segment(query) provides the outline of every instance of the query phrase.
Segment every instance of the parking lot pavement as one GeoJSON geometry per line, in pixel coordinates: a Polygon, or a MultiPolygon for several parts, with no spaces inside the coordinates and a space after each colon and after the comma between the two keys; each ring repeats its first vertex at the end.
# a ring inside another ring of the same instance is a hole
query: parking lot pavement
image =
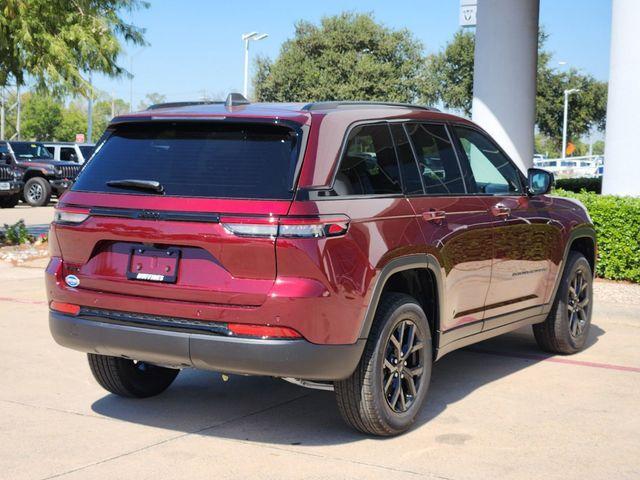
{"type": "Polygon", "coordinates": [[[171,388],[159,397],[145,400],[122,399],[104,392],[92,379],[83,354],[58,347],[49,336],[42,273],[42,259],[21,268],[0,264],[0,362],[0,479],[76,479],[263,478],[276,479],[325,478],[546,479],[640,478],[640,318],[640,287],[602,282],[596,286],[596,307],[588,350],[572,357],[550,357],[537,351],[529,328],[450,354],[436,365],[427,403],[414,428],[404,436],[388,439],[367,438],[350,430],[341,421],[331,392],[307,390],[276,379],[233,376],[225,383],[219,374],[184,370],[171,388]]]}
{"type": "Polygon", "coordinates": [[[53,215],[55,202],[45,207],[31,207],[23,203],[11,209],[0,209],[0,229],[5,224],[13,224],[22,219],[25,221],[30,233],[37,236],[48,231],[49,224],[53,219],[53,215]]]}

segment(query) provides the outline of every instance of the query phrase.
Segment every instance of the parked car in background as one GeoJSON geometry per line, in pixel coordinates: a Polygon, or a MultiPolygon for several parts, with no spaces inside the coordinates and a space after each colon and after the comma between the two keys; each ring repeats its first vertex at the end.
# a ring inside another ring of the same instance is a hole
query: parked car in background
{"type": "Polygon", "coordinates": [[[584,207],[575,200],[550,196],[554,175],[535,168],[524,174],[486,132],[470,121],[426,107],[362,102],[322,102],[306,104],[251,104],[239,95],[231,95],[226,104],[155,106],[153,110],[116,117],[107,129],[102,145],[57,207],[49,238],[51,259],[45,272],[51,333],[59,344],[88,353],[90,369],[98,383],[112,393],[127,397],[151,397],[167,389],[182,368],[191,367],[226,373],[274,376],[307,387],[334,390],[341,415],[352,427],[368,434],[395,435],[411,427],[427,395],[433,362],[456,349],[532,324],[540,348],[559,354],[577,353],[587,344],[593,304],[592,287],[595,258],[595,230],[584,207]]]}
{"type": "Polygon", "coordinates": [[[48,142],[44,144],[46,148],[55,160],[70,161],[83,165],[91,156],[95,148],[95,144],[79,144],[71,142],[48,142]]]}
{"type": "Polygon", "coordinates": [[[7,147],[11,164],[21,172],[21,179],[24,183],[21,194],[24,201],[32,206],[42,206],[48,203],[52,195],[60,196],[64,191],[70,187],[82,167],[78,163],[66,161],[58,161],[53,158],[42,142],[11,141],[3,142],[7,147]]]}
{"type": "Polygon", "coordinates": [[[0,208],[12,208],[18,204],[23,184],[21,180],[22,176],[22,172],[17,168],[11,158],[6,142],[0,142],[0,208]]]}

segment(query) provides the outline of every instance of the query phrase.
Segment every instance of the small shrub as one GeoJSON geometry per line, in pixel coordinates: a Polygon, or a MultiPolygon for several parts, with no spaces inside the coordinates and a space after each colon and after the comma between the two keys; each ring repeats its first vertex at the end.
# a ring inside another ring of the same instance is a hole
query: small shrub
{"type": "Polygon", "coordinates": [[[10,245],[18,245],[32,242],[35,238],[31,235],[30,235],[24,222],[24,220],[20,220],[13,225],[4,224],[3,238],[2,239],[3,243],[10,245]]]}
{"type": "Polygon", "coordinates": [[[584,190],[588,192],[601,193],[602,185],[602,177],[598,178],[572,178],[556,179],[555,184],[555,188],[576,193],[579,193],[584,190]]]}
{"type": "Polygon", "coordinates": [[[590,192],[575,193],[556,189],[555,194],[561,196],[575,198],[582,202],[587,209],[593,221],[596,230],[598,246],[598,260],[596,270],[598,276],[614,280],[627,280],[640,283],[640,198],[626,197],[621,197],[610,195],[600,195],[590,192]]]}

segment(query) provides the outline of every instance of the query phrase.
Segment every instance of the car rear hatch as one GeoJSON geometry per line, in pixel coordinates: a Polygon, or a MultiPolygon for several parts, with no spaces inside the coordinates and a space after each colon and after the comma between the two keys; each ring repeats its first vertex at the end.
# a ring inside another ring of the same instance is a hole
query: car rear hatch
{"type": "Polygon", "coordinates": [[[295,177],[301,149],[302,131],[299,126],[244,120],[239,121],[165,121],[129,123],[115,126],[81,173],[73,187],[63,198],[52,230],[64,263],[65,275],[76,275],[80,289],[170,300],[244,306],[258,306],[264,302],[276,278],[275,238],[278,216],[287,214],[294,193],[295,177]],[[246,237],[258,229],[263,235],[246,237]]]}

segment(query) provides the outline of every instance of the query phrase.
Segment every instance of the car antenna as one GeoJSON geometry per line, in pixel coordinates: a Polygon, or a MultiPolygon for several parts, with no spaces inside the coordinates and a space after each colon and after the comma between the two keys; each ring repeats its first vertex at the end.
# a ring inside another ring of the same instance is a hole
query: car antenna
{"type": "Polygon", "coordinates": [[[245,98],[242,94],[238,93],[229,93],[225,101],[225,108],[232,108],[238,106],[247,105],[251,102],[245,98]]]}

